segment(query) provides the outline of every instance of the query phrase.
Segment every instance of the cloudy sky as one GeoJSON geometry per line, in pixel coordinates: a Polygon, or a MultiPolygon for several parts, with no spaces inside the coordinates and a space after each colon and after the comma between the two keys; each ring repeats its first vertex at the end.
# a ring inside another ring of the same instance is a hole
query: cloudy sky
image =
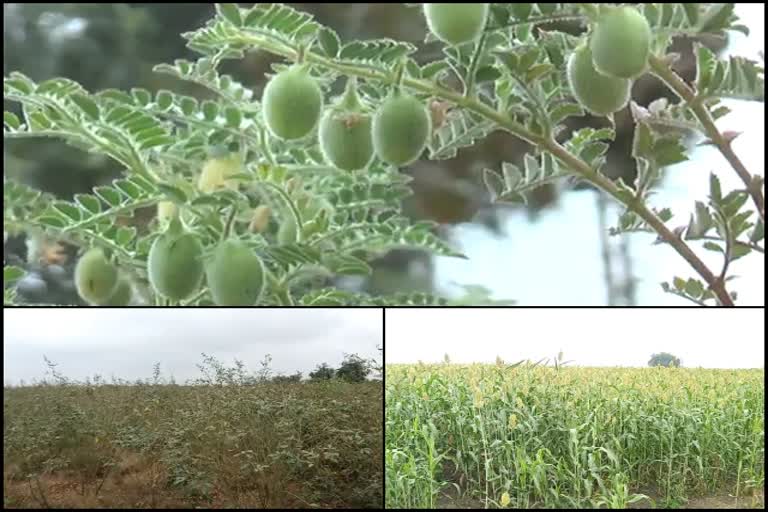
{"type": "Polygon", "coordinates": [[[203,351],[230,367],[235,358],[244,361],[249,370],[256,371],[265,354],[271,354],[273,371],[287,373],[302,371],[305,375],[322,361],[334,366],[341,362],[345,353],[356,353],[364,357],[377,357],[376,346],[382,343],[382,314],[380,309],[355,308],[345,309],[209,309],[127,308],[121,309],[87,308],[36,309],[26,308],[4,309],[4,383],[42,378],[46,372],[43,356],[59,364],[57,369],[68,377],[78,379],[98,373],[108,378],[112,375],[128,379],[151,377],[153,364],[159,360],[164,376],[173,375],[178,382],[199,376],[195,363],[201,363],[203,351]]]}
{"type": "Polygon", "coordinates": [[[697,308],[693,309],[531,309],[514,308],[434,309],[390,309],[386,311],[386,363],[439,362],[447,352],[453,362],[493,362],[498,355],[508,362],[530,359],[553,358],[562,348],[565,360],[574,360],[575,364],[589,366],[646,366],[651,354],[666,351],[682,359],[683,365],[688,367],[737,368],[764,367],[764,342],[765,330],[764,311],[760,309],[697,308]]]}

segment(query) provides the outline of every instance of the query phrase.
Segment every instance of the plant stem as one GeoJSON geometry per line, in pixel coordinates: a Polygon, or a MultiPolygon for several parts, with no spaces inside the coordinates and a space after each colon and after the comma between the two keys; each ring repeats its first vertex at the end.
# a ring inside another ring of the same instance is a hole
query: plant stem
{"type": "Polygon", "coordinates": [[[487,34],[484,32],[477,44],[468,71],[468,80],[466,86],[465,96],[470,97],[474,97],[474,90],[476,82],[476,75],[481,55],[485,45],[487,34]]]}
{"type": "Polygon", "coordinates": [[[761,220],[765,220],[764,196],[759,183],[754,180],[753,176],[733,150],[731,143],[719,130],[711,114],[693,89],[678,75],[672,69],[664,60],[652,54],[649,60],[651,69],[657,77],[683,101],[687,104],[702,126],[707,137],[719,150],[745,185],[747,191],[750,195],[756,207],[761,220]]]}

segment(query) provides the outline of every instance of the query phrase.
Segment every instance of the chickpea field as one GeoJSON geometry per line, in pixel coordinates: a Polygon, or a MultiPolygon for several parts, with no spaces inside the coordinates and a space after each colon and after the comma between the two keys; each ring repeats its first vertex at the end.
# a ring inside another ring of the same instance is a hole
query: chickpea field
{"type": "Polygon", "coordinates": [[[763,507],[764,485],[764,371],[667,368],[557,368],[531,365],[515,366],[499,362],[495,365],[387,365],[386,400],[385,482],[387,507],[453,508],[674,508],[678,507],[715,508],[763,507]]]}
{"type": "Polygon", "coordinates": [[[380,382],[353,383],[328,381],[307,383],[271,383],[247,385],[220,382],[212,385],[42,385],[4,390],[4,508],[382,508],[382,388],[380,382]]]}

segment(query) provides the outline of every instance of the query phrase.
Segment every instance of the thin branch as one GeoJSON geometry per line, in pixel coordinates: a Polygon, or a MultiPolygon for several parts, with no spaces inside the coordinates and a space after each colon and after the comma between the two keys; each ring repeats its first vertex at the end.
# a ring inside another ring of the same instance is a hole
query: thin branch
{"type": "Polygon", "coordinates": [[[468,80],[466,87],[465,96],[470,97],[474,95],[474,90],[476,82],[476,75],[480,60],[487,38],[487,34],[484,32],[478,41],[468,69],[468,80]]]}

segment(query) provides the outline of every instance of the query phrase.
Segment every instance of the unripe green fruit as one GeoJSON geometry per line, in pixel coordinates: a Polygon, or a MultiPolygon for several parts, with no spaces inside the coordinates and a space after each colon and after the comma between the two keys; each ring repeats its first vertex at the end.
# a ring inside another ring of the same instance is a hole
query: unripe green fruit
{"type": "Polygon", "coordinates": [[[373,142],[371,133],[372,127],[371,117],[362,113],[345,112],[330,108],[324,115],[319,125],[319,139],[321,151],[328,162],[338,168],[347,171],[355,171],[368,167],[374,156],[373,142]]]}
{"type": "Polygon", "coordinates": [[[622,7],[605,7],[591,34],[590,47],[595,68],[602,74],[622,78],[635,78],[645,72],[650,52],[650,47],[652,35],[650,26],[646,18],[634,7],[624,6],[622,7]]]}
{"type": "Polygon", "coordinates": [[[298,228],[294,215],[286,215],[282,221],[278,229],[277,238],[278,243],[282,245],[288,245],[296,243],[298,240],[298,228]]]}
{"type": "Polygon", "coordinates": [[[613,113],[625,107],[631,96],[632,81],[625,79],[606,76],[597,72],[594,67],[590,50],[588,46],[582,44],[573,53],[569,59],[567,69],[568,79],[573,95],[586,110],[596,115],[603,116],[613,113]]]}
{"type": "Polygon", "coordinates": [[[274,76],[267,85],[263,94],[262,103],[264,119],[268,128],[273,135],[285,140],[293,140],[300,139],[310,134],[319,121],[323,104],[323,97],[321,89],[315,80],[301,66],[294,66],[274,76]]]}
{"type": "Polygon", "coordinates": [[[175,300],[180,300],[188,297],[200,287],[203,271],[202,254],[203,250],[200,242],[194,234],[185,232],[175,233],[169,230],[156,239],[150,249],[148,259],[148,268],[149,280],[155,292],[165,297],[175,300]]]}
{"type": "Polygon", "coordinates": [[[91,304],[97,304],[110,298],[116,288],[118,281],[118,272],[116,267],[107,259],[102,250],[95,248],[89,250],[81,257],[76,266],[75,271],[75,283],[79,296],[91,304]]]}
{"type": "Polygon", "coordinates": [[[124,307],[128,305],[131,299],[132,292],[130,282],[125,278],[120,278],[114,291],[110,297],[105,301],[98,304],[100,306],[124,307]]]}
{"type": "Polygon", "coordinates": [[[431,131],[431,121],[430,114],[423,102],[409,95],[400,95],[386,99],[374,116],[372,129],[375,152],[381,160],[389,164],[397,166],[406,166],[417,160],[427,145],[431,131]]]}
{"type": "Polygon", "coordinates": [[[425,3],[423,7],[425,16],[429,30],[440,40],[453,45],[457,45],[473,41],[480,36],[486,25],[490,3],[425,3]]]}
{"type": "Polygon", "coordinates": [[[248,247],[242,242],[235,240],[226,240],[217,247],[206,267],[207,281],[214,303],[219,306],[251,306],[258,302],[264,290],[265,278],[265,270],[261,259],[248,247]]]}

